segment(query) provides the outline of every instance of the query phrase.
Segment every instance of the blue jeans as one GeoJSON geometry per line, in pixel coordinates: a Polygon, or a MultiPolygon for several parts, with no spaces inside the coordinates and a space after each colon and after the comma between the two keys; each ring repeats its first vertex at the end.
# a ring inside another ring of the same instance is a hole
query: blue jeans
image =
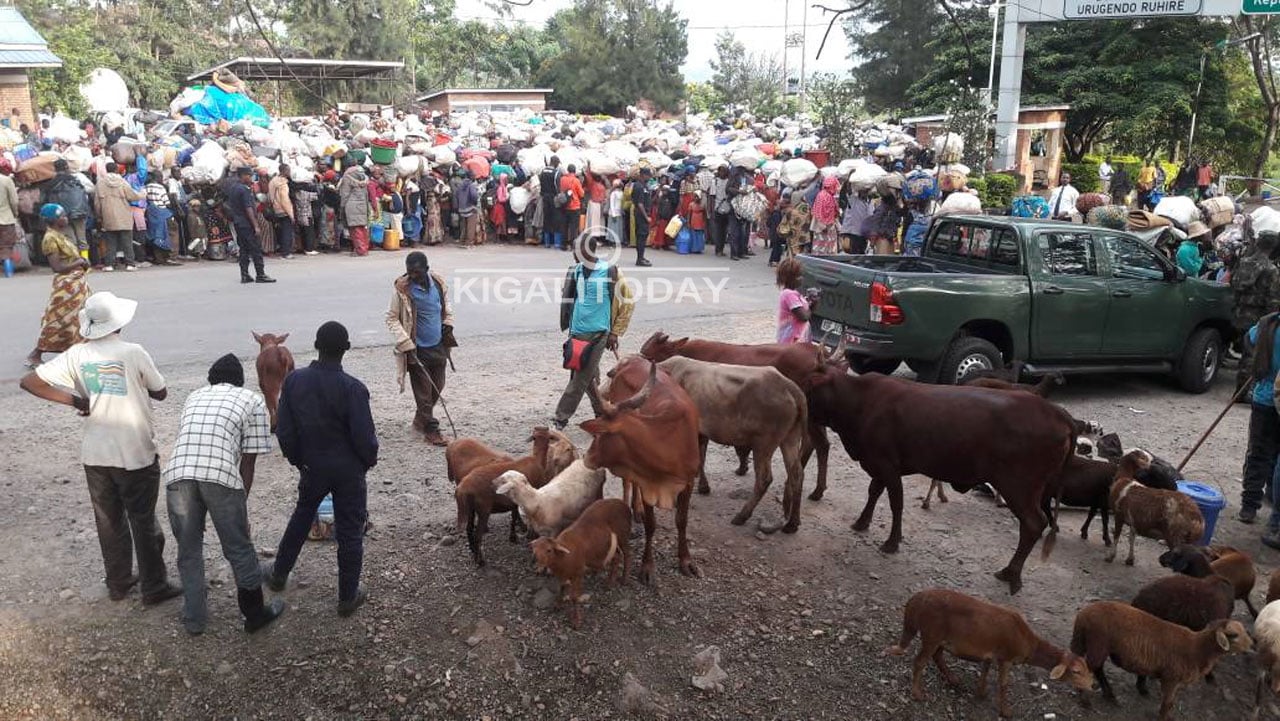
{"type": "Polygon", "coordinates": [[[298,488],[298,501],[278,547],[273,573],[278,578],[284,578],[292,571],[322,499],[329,494],[333,495],[339,581],[339,602],[355,599],[362,569],[364,528],[367,517],[367,489],[364,471],[354,471],[337,468],[330,468],[323,471],[303,469],[298,488]]]}
{"type": "Polygon", "coordinates": [[[258,589],[262,582],[255,549],[250,538],[245,491],[214,483],[185,480],[172,483],[166,487],[166,499],[171,528],[178,545],[177,564],[184,591],[183,623],[189,627],[203,630],[207,617],[206,591],[203,546],[206,513],[212,521],[225,557],[231,566],[237,587],[244,590],[258,589]]]}

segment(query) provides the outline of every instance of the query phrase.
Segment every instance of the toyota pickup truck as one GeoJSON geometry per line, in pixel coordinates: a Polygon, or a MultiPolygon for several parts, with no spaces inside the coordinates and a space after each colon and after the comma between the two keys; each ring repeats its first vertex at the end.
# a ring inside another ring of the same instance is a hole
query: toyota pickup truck
{"type": "Polygon", "coordinates": [[[1223,350],[1234,338],[1231,292],[1228,287],[1193,279],[1137,236],[1121,231],[1062,222],[990,216],[944,216],[933,222],[920,257],[860,255],[801,256],[805,285],[822,291],[812,313],[813,336],[830,344],[842,337],[853,370],[891,373],[904,362],[926,382],[957,383],[973,373],[1021,362],[1030,375],[1123,372],[1172,373],[1183,389],[1197,394],[1209,388],[1218,372],[1223,350]]]}

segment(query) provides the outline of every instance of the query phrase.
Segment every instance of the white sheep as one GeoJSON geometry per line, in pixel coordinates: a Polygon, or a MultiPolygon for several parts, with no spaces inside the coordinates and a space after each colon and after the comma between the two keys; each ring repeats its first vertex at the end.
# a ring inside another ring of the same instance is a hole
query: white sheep
{"type": "Polygon", "coordinates": [[[571,524],[591,503],[602,498],[605,479],[605,469],[588,469],[582,460],[575,460],[562,472],[540,489],[531,487],[524,475],[516,471],[508,471],[497,477],[494,482],[497,493],[506,496],[518,506],[530,529],[543,537],[554,537],[571,524]]]}
{"type": "Polygon", "coordinates": [[[1264,607],[1255,620],[1253,631],[1256,644],[1257,683],[1255,693],[1255,705],[1251,721],[1257,721],[1260,714],[1262,698],[1268,685],[1274,694],[1280,694],[1280,602],[1271,602],[1264,607]]]}

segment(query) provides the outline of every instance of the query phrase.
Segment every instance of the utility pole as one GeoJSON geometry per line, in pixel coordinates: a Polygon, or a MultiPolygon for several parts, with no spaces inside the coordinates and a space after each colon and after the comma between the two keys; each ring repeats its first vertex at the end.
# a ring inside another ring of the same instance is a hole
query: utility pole
{"type": "Polygon", "coordinates": [[[784,0],[784,21],[783,25],[784,31],[783,35],[784,43],[782,57],[782,96],[784,103],[787,96],[789,88],[788,61],[789,47],[789,6],[790,0],[784,0]]]}
{"type": "Polygon", "coordinates": [[[800,82],[800,105],[801,113],[805,111],[807,104],[807,81],[806,70],[807,48],[807,20],[808,2],[803,6],[801,36],[802,36],[801,49],[802,53],[800,71],[801,75],[800,82]]]}

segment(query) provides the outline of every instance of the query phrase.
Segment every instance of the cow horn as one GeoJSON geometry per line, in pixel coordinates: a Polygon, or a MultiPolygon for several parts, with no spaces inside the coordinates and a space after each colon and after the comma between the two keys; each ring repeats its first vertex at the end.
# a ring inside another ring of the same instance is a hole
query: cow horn
{"type": "Polygon", "coordinates": [[[638,409],[645,403],[650,395],[653,388],[656,384],[657,364],[650,362],[650,371],[649,378],[639,392],[627,400],[617,404],[616,409],[618,412],[629,410],[638,409]]]}
{"type": "Polygon", "coordinates": [[[847,346],[847,338],[842,334],[836,347],[831,356],[831,361],[836,363],[843,362],[847,346]]]}

